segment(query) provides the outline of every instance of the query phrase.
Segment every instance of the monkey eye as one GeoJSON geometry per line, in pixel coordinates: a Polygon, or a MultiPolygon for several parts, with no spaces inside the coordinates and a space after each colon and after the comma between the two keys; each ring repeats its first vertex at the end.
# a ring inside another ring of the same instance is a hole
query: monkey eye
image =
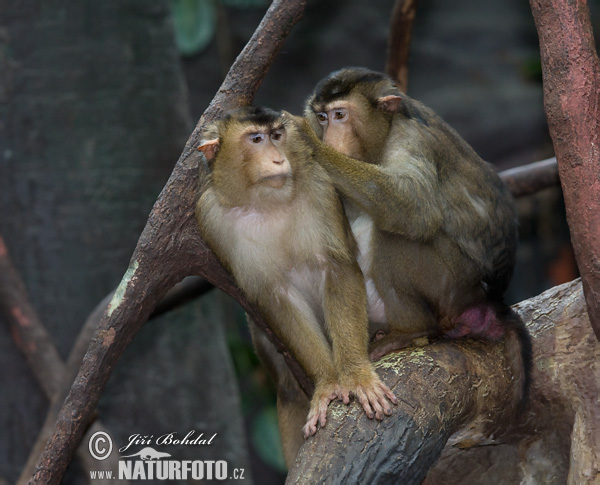
{"type": "Polygon", "coordinates": [[[316,115],[318,121],[321,125],[325,125],[327,122],[328,121],[328,117],[326,113],[324,112],[317,112],[316,115]]]}
{"type": "Polygon", "coordinates": [[[264,140],[265,136],[264,134],[260,133],[254,133],[249,135],[250,141],[255,144],[261,143],[264,140]]]}
{"type": "Polygon", "coordinates": [[[272,132],[271,137],[271,139],[274,141],[279,141],[282,139],[283,135],[282,131],[280,130],[279,130],[272,132]]]}
{"type": "Polygon", "coordinates": [[[344,120],[347,118],[348,114],[347,110],[343,109],[335,109],[333,112],[333,118],[340,121],[344,120]]]}

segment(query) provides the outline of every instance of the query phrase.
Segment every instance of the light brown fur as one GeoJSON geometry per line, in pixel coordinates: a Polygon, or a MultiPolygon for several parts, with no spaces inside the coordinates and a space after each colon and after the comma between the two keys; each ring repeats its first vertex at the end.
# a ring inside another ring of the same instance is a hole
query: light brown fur
{"type": "Polygon", "coordinates": [[[368,416],[381,419],[392,411],[388,400],[396,402],[393,393],[381,382],[368,358],[368,328],[365,285],[354,252],[356,247],[338,197],[325,170],[315,162],[292,122],[258,108],[232,113],[207,131],[209,137],[200,148],[207,155],[212,171],[197,205],[196,213],[201,234],[223,263],[231,272],[251,303],[257,305],[269,325],[288,348],[315,383],[315,390],[309,406],[287,367],[270,342],[252,325],[252,333],[258,353],[277,383],[280,423],[288,465],[295,455],[301,439],[299,416],[308,417],[304,426],[305,437],[314,434],[318,424],[325,426],[328,402],[336,398],[348,403],[351,394],[357,397],[368,416]],[[254,136],[263,137],[257,144],[254,136]]]}
{"type": "Polygon", "coordinates": [[[502,300],[513,270],[517,240],[516,210],[507,189],[489,164],[483,161],[463,139],[431,110],[398,90],[391,79],[379,73],[360,68],[347,68],[331,74],[320,82],[306,103],[305,120],[292,117],[312,148],[315,157],[326,170],[343,198],[346,212],[359,247],[359,262],[366,280],[372,345],[371,357],[375,359],[390,351],[407,346],[417,337],[470,336],[499,339],[505,330],[517,335],[517,339],[506,339],[508,356],[523,356],[508,360],[521,362],[521,369],[513,369],[516,378],[520,376],[515,394],[518,400],[527,393],[530,346],[525,326],[502,300]]]}

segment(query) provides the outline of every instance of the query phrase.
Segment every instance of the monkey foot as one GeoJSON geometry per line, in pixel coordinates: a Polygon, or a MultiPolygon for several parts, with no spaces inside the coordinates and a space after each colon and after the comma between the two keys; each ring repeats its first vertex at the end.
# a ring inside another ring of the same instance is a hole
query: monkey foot
{"type": "Polygon", "coordinates": [[[429,343],[427,333],[422,331],[418,332],[404,333],[394,332],[390,333],[386,333],[382,331],[378,331],[373,338],[371,344],[371,348],[369,354],[369,359],[372,361],[376,361],[389,353],[407,348],[407,347],[416,346],[421,347],[429,343]]]}

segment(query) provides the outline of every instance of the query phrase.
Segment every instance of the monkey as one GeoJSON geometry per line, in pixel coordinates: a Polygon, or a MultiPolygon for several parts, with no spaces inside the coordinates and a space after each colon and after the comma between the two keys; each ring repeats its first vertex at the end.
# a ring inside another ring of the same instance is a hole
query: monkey
{"type": "Polygon", "coordinates": [[[315,389],[309,404],[282,358],[265,335],[252,325],[251,331],[258,354],[276,381],[280,427],[287,461],[291,464],[301,441],[300,427],[305,438],[316,433],[318,425],[325,426],[328,403],[337,398],[348,405],[351,394],[357,398],[369,418],[381,419],[392,412],[390,403],[397,403],[396,395],[379,379],[368,356],[368,330],[366,288],[356,257],[356,246],[339,198],[325,170],[312,158],[294,124],[275,111],[261,107],[246,107],[230,112],[206,129],[200,147],[209,165],[209,173],[196,206],[196,217],[201,235],[236,281],[250,302],[258,308],[267,323],[313,380],[315,389]],[[302,416],[309,414],[302,429],[302,416]]]}
{"type": "Polygon", "coordinates": [[[506,335],[503,346],[515,381],[515,409],[522,407],[528,391],[531,365],[531,343],[526,327],[519,317],[504,301],[504,295],[512,275],[518,239],[516,210],[511,195],[490,164],[482,160],[460,135],[429,108],[400,91],[388,75],[355,66],[338,70],[321,80],[307,100],[303,120],[290,115],[313,150],[313,155],[327,172],[341,196],[359,251],[358,259],[367,287],[371,358],[375,360],[388,353],[408,346],[419,339],[472,337],[499,340],[506,335]]]}

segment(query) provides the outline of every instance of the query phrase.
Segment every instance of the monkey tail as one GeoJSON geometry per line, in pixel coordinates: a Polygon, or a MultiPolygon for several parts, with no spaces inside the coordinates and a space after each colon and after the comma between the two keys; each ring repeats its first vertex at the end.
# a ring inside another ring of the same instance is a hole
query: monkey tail
{"type": "Polygon", "coordinates": [[[528,397],[531,385],[532,359],[532,347],[531,338],[524,322],[514,310],[504,303],[499,303],[496,310],[498,319],[503,322],[505,328],[504,347],[504,352],[515,380],[518,391],[516,399],[516,410],[520,413],[525,407],[528,397]]]}

